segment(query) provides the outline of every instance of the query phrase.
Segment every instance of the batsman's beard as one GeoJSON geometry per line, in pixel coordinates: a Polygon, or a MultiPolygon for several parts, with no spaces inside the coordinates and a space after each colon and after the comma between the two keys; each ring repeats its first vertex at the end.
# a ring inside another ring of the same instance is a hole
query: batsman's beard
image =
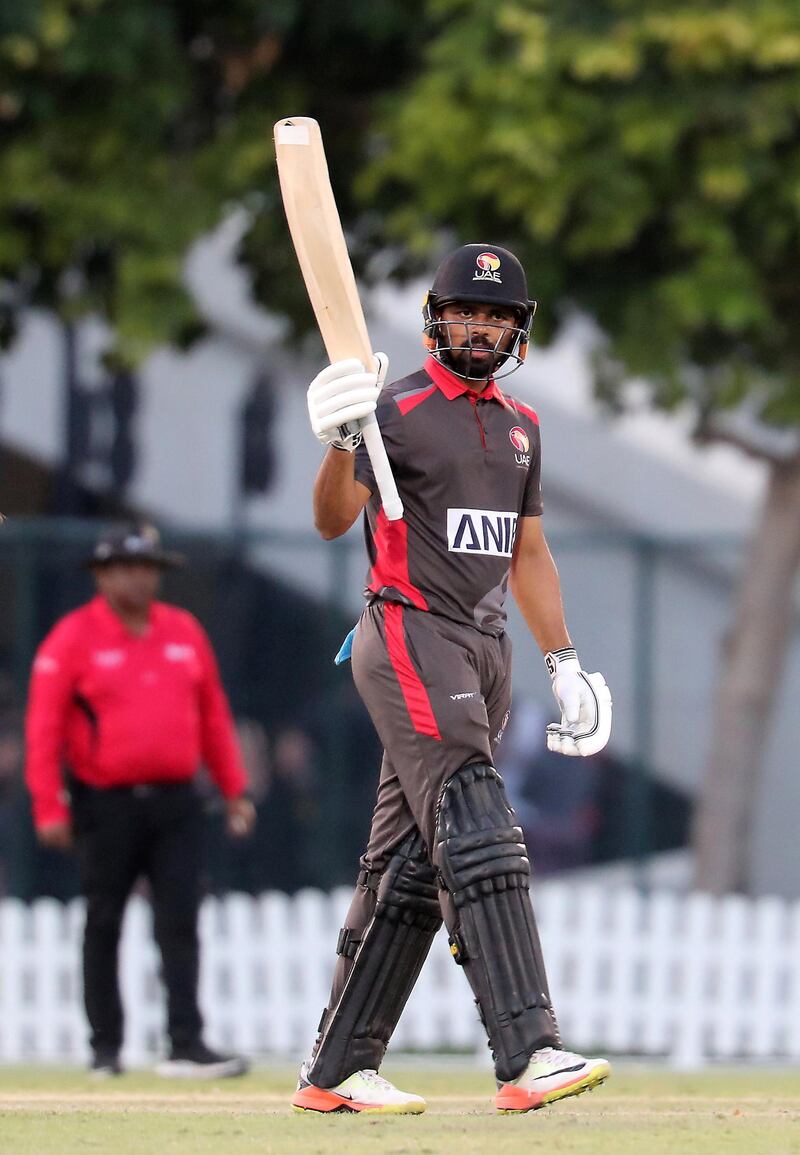
{"type": "Polygon", "coordinates": [[[466,346],[462,347],[451,347],[443,352],[443,359],[447,362],[454,373],[468,380],[488,380],[506,359],[504,355],[496,353],[490,346],[466,346]]]}
{"type": "Polygon", "coordinates": [[[514,341],[517,328],[502,329],[493,345],[489,340],[472,340],[471,327],[469,322],[460,322],[459,327],[466,329],[466,344],[454,344],[452,330],[457,327],[450,322],[439,322],[440,332],[444,330],[440,357],[444,364],[459,376],[467,380],[488,381],[494,374],[508,359],[507,349],[514,341]]]}

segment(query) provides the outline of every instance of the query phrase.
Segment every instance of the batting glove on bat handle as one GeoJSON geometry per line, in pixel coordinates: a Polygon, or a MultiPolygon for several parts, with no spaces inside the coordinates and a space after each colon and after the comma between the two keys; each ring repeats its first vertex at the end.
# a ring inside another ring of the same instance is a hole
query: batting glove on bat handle
{"type": "Polygon", "coordinates": [[[603,675],[597,672],[588,674],[582,670],[576,651],[572,647],[546,653],[545,661],[552,680],[553,692],[561,712],[561,722],[548,724],[546,732],[548,750],[570,756],[591,756],[604,748],[610,737],[612,718],[612,698],[603,675]]]}
{"type": "Polygon", "coordinates": [[[362,439],[361,422],[375,412],[379,394],[385,380],[389,359],[384,353],[375,353],[376,370],[368,371],[360,360],[353,358],[335,362],[321,371],[310,384],[307,395],[308,410],[312,430],[322,444],[353,452],[362,439]]]}

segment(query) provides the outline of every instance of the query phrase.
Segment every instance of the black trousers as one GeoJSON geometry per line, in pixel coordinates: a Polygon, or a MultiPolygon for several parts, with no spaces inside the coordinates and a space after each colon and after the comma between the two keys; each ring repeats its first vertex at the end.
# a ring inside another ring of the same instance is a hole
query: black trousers
{"type": "Polygon", "coordinates": [[[90,1043],[95,1052],[117,1053],[123,1042],[123,1015],[118,976],[118,948],[125,905],[136,882],[142,875],[149,881],[154,915],[154,933],[162,958],[162,977],[167,991],[168,1029],[173,1049],[190,1045],[201,1037],[202,1021],[197,1000],[199,964],[198,915],[199,910],[202,837],[201,801],[191,783],[96,789],[74,781],[71,788],[74,833],[81,885],[87,904],[83,949],[84,1001],[91,1032],[90,1043]]]}

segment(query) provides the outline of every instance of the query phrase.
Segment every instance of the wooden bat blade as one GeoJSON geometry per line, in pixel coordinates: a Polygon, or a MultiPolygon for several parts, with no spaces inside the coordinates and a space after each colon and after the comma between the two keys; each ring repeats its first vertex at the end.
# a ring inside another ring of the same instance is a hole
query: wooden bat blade
{"type": "Polygon", "coordinates": [[[280,186],[290,232],[320,332],[331,362],[356,356],[370,369],[375,367],[371,345],[353,272],[332,189],[319,126],[315,120],[305,117],[292,117],[276,122],[274,133],[280,186]]]}
{"type": "MultiPolygon", "coordinates": [[[[310,117],[292,117],[278,121],[274,127],[275,148],[282,196],[292,239],[321,335],[331,362],[356,357],[371,371],[377,369],[331,184],[319,124],[310,117]]],[[[390,520],[400,520],[403,515],[403,509],[375,415],[371,414],[361,422],[363,439],[370,458],[386,516],[390,520]]]]}

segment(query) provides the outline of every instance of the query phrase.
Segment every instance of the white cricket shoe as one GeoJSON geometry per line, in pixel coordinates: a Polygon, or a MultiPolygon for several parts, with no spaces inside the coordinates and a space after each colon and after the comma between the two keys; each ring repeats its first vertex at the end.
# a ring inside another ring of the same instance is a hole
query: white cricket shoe
{"type": "Polygon", "coordinates": [[[299,1081],[291,1103],[296,1112],[320,1112],[324,1113],[340,1111],[393,1114],[418,1114],[425,1111],[426,1102],[419,1096],[401,1091],[374,1070],[359,1070],[334,1087],[325,1089],[314,1086],[307,1077],[308,1066],[304,1063],[301,1067],[299,1081]]]}
{"type": "Polygon", "coordinates": [[[561,1099],[580,1094],[604,1082],[610,1076],[610,1066],[607,1060],[600,1058],[588,1059],[578,1054],[546,1046],[532,1053],[527,1067],[518,1078],[510,1082],[500,1084],[495,1100],[495,1107],[502,1113],[524,1112],[538,1109],[561,1099]]]}

